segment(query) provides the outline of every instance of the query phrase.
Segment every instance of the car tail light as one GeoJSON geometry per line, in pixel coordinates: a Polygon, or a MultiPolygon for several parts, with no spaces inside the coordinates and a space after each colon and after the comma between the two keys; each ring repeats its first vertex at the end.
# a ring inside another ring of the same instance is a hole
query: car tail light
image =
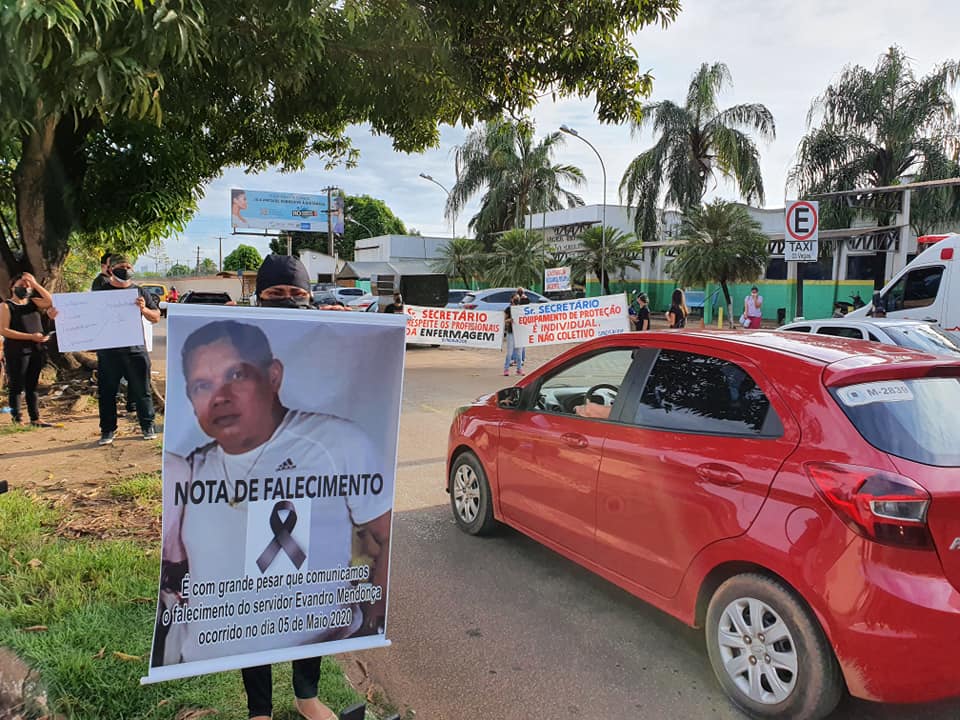
{"type": "Polygon", "coordinates": [[[883,544],[920,549],[933,549],[933,542],[926,521],[931,496],[924,488],[909,478],[892,473],[875,469],[830,463],[808,463],[805,467],[810,478],[827,503],[852,530],[869,539],[883,544]]]}
{"type": "Polygon", "coordinates": [[[464,304],[462,308],[470,310],[477,308],[477,304],[473,303],[469,304],[464,304]]]}

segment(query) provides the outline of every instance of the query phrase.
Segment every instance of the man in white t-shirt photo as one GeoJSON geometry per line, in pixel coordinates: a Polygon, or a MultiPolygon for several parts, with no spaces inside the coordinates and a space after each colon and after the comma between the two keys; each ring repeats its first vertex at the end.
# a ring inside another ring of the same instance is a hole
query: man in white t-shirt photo
{"type": "MultiPolygon", "coordinates": [[[[301,411],[284,406],[279,397],[285,366],[274,356],[265,332],[250,322],[217,319],[194,330],[183,343],[181,357],[186,394],[202,431],[213,440],[184,456],[168,452],[164,459],[165,522],[162,561],[162,591],[180,595],[183,577],[189,572],[189,587],[203,587],[227,579],[348,568],[352,562],[354,534],[358,534],[369,564],[369,575],[362,583],[383,589],[381,600],[336,607],[353,610],[350,625],[324,630],[315,629],[209,643],[201,636],[206,629],[223,626],[222,619],[201,620],[168,635],[162,654],[154,653],[154,664],[170,664],[382,632],[385,611],[392,498],[392,459],[375,449],[361,425],[334,415],[301,411]],[[280,535],[276,531],[278,499],[289,498],[290,489],[298,489],[293,527],[288,513],[280,535]],[[272,555],[265,551],[274,535],[281,539],[272,555]],[[331,476],[353,476],[353,482],[332,483],[331,476]],[[255,478],[258,490],[255,502],[249,499],[255,478]]],[[[270,599],[274,592],[265,590],[230,594],[229,601],[270,599]]],[[[188,605],[213,607],[224,600],[216,596],[187,598],[188,605]]],[[[337,578],[319,586],[336,594],[337,588],[353,584],[337,578]]],[[[289,609],[257,615],[257,621],[291,615],[289,609]]]]}

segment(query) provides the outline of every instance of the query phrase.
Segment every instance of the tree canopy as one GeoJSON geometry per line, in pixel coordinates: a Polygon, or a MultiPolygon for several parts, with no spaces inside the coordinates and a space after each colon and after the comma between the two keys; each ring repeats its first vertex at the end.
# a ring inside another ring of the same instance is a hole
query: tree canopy
{"type": "MultiPolygon", "coordinates": [[[[925,77],[917,78],[905,53],[898,47],[891,47],[871,70],[858,65],[846,67],[838,80],[813,101],[808,116],[809,131],[799,145],[797,163],[788,178],[803,194],[899,184],[907,175],[916,181],[960,177],[956,156],[960,148],[960,126],[952,93],[960,78],[960,61],[946,61],[925,77]]],[[[919,234],[934,230],[938,225],[960,219],[960,193],[955,189],[917,191],[913,197],[911,224],[919,234]]],[[[855,215],[845,204],[831,202],[821,208],[822,224],[827,227],[847,227],[855,215]]],[[[857,205],[873,208],[883,222],[889,221],[899,199],[895,193],[867,199],[857,205]]]]}
{"type": "Polygon", "coordinates": [[[495,120],[471,132],[456,151],[457,165],[460,169],[458,180],[451,190],[446,207],[447,217],[455,216],[476,194],[483,193],[479,213],[469,221],[469,227],[481,238],[489,241],[494,233],[523,226],[524,219],[528,214],[582,205],[584,200],[564,186],[578,187],[584,183],[583,171],[573,165],[554,164],[553,157],[566,140],[561,132],[553,132],[536,143],[532,125],[526,122],[495,120]]]}
{"type": "Polygon", "coordinates": [[[190,275],[194,272],[189,266],[178,263],[170,267],[167,272],[167,277],[181,277],[190,275]]]}
{"type": "Polygon", "coordinates": [[[649,125],[658,136],[653,147],[637,156],[628,166],[621,181],[620,190],[628,205],[636,207],[635,231],[644,240],[656,240],[660,203],[683,210],[700,205],[709,183],[716,173],[734,181],[741,195],[749,202],[755,201],[762,205],[765,199],[758,149],[750,133],[767,140],[775,138],[775,123],[771,112],[762,104],[740,104],[721,110],[718,105],[718,94],[733,82],[728,67],[718,61],[712,65],[702,64],[691,80],[683,106],[668,100],[647,104],[640,119],[634,122],[634,131],[638,132],[649,125]]]}
{"type": "Polygon", "coordinates": [[[520,229],[512,229],[498,236],[488,257],[485,270],[486,279],[493,286],[515,287],[519,286],[530,287],[541,287],[543,282],[544,264],[547,252],[547,247],[540,232],[520,229]]]}
{"type": "Polygon", "coordinates": [[[592,226],[579,235],[585,249],[572,257],[576,275],[592,272],[601,282],[604,294],[610,294],[609,278],[611,273],[624,273],[627,268],[639,269],[640,256],[643,244],[632,235],[624,233],[615,228],[607,226],[604,231],[600,226],[592,226]]]}
{"type": "Polygon", "coordinates": [[[481,242],[472,238],[453,238],[440,249],[440,257],[431,262],[432,269],[437,272],[441,272],[452,278],[458,278],[462,280],[465,288],[470,289],[472,281],[476,276],[482,274],[486,261],[485,248],[481,242]]]}
{"type": "Polygon", "coordinates": [[[245,244],[241,244],[230,253],[223,259],[223,270],[233,272],[240,270],[256,271],[262,263],[262,258],[256,248],[250,245],[245,244]]]}
{"type": "Polygon", "coordinates": [[[374,133],[389,135],[398,151],[417,152],[438,142],[438,124],[471,123],[526,111],[547,91],[559,96],[594,96],[599,120],[610,123],[635,117],[652,84],[631,44],[631,35],[645,25],[670,22],[679,12],[680,0],[596,0],[587,4],[552,0],[477,0],[466,13],[458,0],[441,0],[427,4],[349,0],[20,0],[0,7],[0,183],[13,194],[18,231],[0,236],[0,286],[13,271],[30,268],[46,284],[57,285],[70,234],[120,250],[140,250],[184,225],[195,209],[201,188],[227,167],[299,169],[312,153],[333,161],[356,161],[347,136],[348,127],[366,122],[374,133]]]}
{"type": "Polygon", "coordinates": [[[667,268],[668,273],[682,286],[702,286],[716,281],[722,288],[728,311],[728,319],[733,325],[732,304],[728,283],[757,280],[765,272],[769,254],[769,238],[743,205],[722,200],[718,200],[703,206],[689,209],[683,219],[677,239],[685,242],[667,268]]]}

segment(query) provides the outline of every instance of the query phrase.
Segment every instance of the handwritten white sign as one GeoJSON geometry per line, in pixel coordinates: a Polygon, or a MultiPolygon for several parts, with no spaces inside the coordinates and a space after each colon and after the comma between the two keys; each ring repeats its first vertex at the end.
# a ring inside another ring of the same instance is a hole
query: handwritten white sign
{"type": "Polygon", "coordinates": [[[53,301],[58,313],[55,323],[58,348],[62,351],[86,351],[122,347],[141,346],[145,345],[145,333],[140,310],[136,303],[139,293],[135,288],[122,290],[53,294],[53,301]]]}

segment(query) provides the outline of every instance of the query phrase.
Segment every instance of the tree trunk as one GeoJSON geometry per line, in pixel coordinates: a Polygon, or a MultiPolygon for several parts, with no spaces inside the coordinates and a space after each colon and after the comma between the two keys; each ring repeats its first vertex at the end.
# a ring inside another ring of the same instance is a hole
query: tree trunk
{"type": "Polygon", "coordinates": [[[726,280],[722,279],[720,283],[724,296],[727,310],[729,327],[732,329],[736,327],[733,316],[733,311],[732,300],[726,280]]]}

